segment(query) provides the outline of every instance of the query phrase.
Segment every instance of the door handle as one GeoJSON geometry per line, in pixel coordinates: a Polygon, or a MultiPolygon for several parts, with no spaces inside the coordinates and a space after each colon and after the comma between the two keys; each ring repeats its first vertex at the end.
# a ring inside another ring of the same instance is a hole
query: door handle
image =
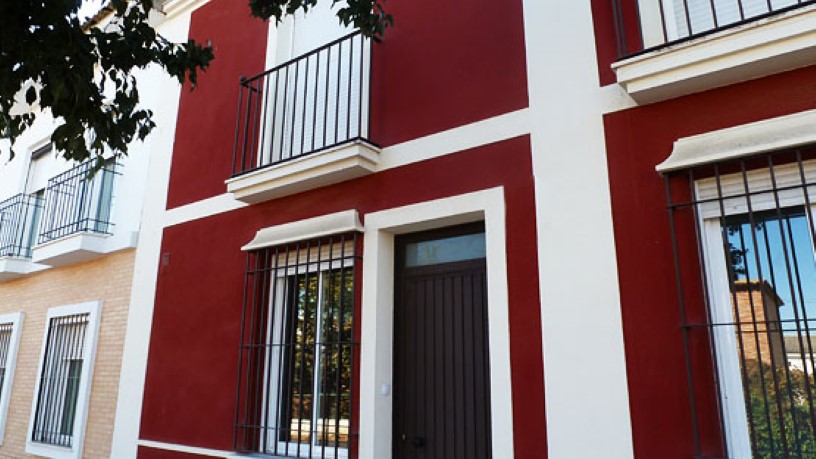
{"type": "Polygon", "coordinates": [[[425,438],[416,436],[409,439],[406,434],[402,434],[401,438],[403,442],[407,442],[411,444],[413,446],[417,448],[421,448],[421,447],[425,446],[425,438]]]}

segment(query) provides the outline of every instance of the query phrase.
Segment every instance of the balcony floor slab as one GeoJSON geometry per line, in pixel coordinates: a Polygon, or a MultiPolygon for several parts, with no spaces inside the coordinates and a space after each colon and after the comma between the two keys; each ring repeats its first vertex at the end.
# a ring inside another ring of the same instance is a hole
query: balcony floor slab
{"type": "Polygon", "coordinates": [[[28,259],[13,257],[0,257],[0,282],[3,282],[19,278],[48,268],[47,265],[36,263],[28,259]]]}
{"type": "Polygon", "coordinates": [[[364,141],[353,141],[327,150],[305,155],[296,159],[262,168],[227,180],[227,190],[238,200],[251,204],[262,202],[364,176],[375,172],[379,159],[379,149],[364,141]]]}

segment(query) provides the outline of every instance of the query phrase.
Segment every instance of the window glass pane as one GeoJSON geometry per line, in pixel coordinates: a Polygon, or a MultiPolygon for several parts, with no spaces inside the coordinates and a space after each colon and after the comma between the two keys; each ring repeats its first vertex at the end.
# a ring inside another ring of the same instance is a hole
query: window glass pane
{"type": "Polygon", "coordinates": [[[405,253],[405,266],[413,267],[468,260],[486,258],[485,233],[479,233],[434,240],[406,244],[405,253]]]}
{"type": "Polygon", "coordinates": [[[727,242],[726,250],[731,274],[731,303],[748,417],[753,445],[757,457],[770,458],[795,452],[795,457],[816,457],[816,439],[810,404],[814,394],[813,357],[814,337],[816,333],[816,269],[810,226],[805,209],[801,206],[780,210],[730,217],[725,220],[724,234],[727,242]]]}
{"type": "Polygon", "coordinates": [[[79,382],[81,374],[82,364],[82,360],[72,360],[67,363],[67,379],[62,413],[61,434],[66,435],[72,435],[76,410],[76,406],[79,390],[79,382]]]}
{"type": "Polygon", "coordinates": [[[351,268],[324,273],[321,354],[321,358],[318,381],[321,387],[317,423],[317,443],[321,445],[337,445],[344,448],[348,447],[348,433],[351,410],[350,404],[351,392],[353,314],[353,272],[351,268]]]}
{"type": "Polygon", "coordinates": [[[287,368],[292,372],[288,378],[289,385],[285,401],[288,406],[288,422],[283,422],[283,440],[309,442],[311,438],[311,424],[313,403],[315,335],[318,313],[318,277],[315,273],[290,278],[292,297],[291,307],[292,327],[289,333],[291,351],[288,356],[287,368]]]}

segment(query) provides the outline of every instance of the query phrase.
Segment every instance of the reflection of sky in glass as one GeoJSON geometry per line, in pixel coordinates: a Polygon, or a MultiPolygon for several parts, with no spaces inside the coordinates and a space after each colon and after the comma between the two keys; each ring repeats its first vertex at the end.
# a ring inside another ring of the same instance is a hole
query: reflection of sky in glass
{"type": "Polygon", "coordinates": [[[406,266],[411,267],[475,259],[485,258],[486,254],[485,241],[485,233],[479,233],[435,240],[406,244],[405,254],[406,258],[406,266]]]}
{"type": "Polygon", "coordinates": [[[741,280],[749,279],[754,280],[763,279],[772,285],[785,304],[779,308],[780,316],[786,334],[796,334],[797,318],[800,329],[804,334],[809,326],[812,335],[816,329],[816,266],[811,239],[811,230],[804,207],[783,209],[781,221],[776,211],[754,213],[755,232],[753,235],[747,214],[726,219],[728,240],[733,254],[735,250],[744,253],[743,260],[733,260],[736,271],[736,279],[741,280]]]}

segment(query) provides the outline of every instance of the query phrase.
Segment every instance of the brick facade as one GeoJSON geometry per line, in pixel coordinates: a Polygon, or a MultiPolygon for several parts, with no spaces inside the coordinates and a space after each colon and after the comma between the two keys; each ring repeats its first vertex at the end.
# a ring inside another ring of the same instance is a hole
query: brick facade
{"type": "Polygon", "coordinates": [[[0,284],[0,314],[24,311],[24,317],[16,370],[14,378],[4,440],[0,450],[0,458],[32,457],[24,452],[29,423],[47,312],[49,308],[95,300],[102,300],[100,331],[91,386],[91,397],[82,458],[105,458],[110,456],[110,452],[123,346],[131,288],[135,251],[129,250],[89,262],[56,269],[49,269],[39,274],[0,284]]]}

